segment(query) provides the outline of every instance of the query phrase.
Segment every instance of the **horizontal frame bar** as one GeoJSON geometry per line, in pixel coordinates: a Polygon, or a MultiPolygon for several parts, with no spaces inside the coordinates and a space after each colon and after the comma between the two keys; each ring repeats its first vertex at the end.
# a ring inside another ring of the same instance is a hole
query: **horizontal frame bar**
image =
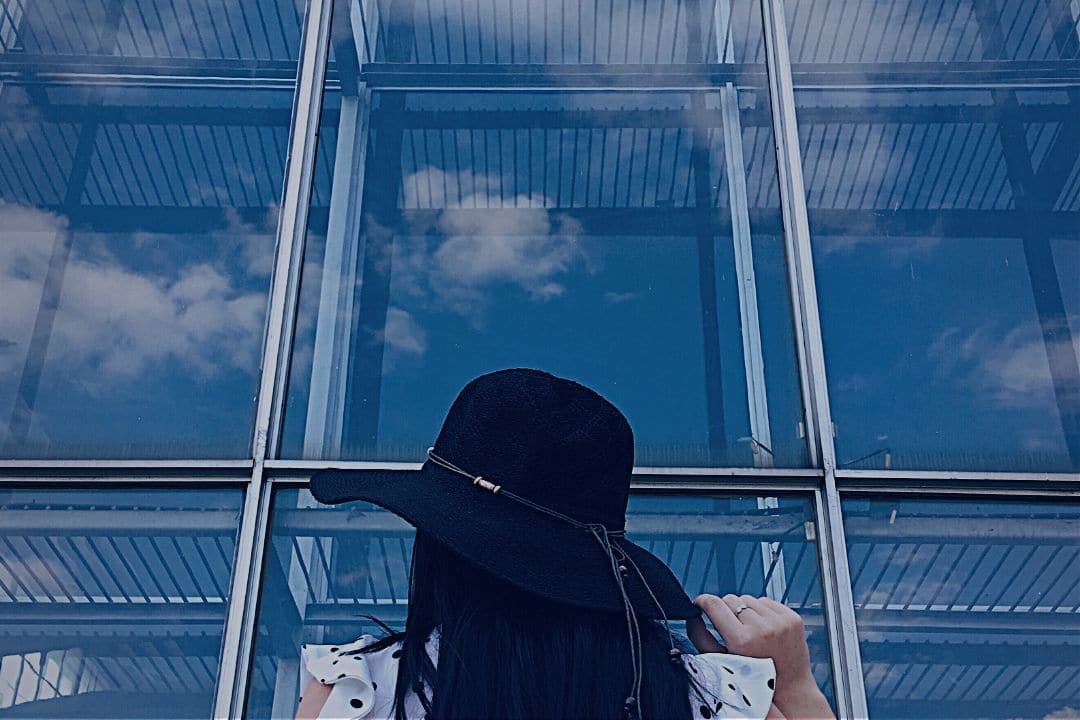
{"type": "Polygon", "coordinates": [[[198,459],[158,460],[144,459],[122,460],[30,459],[2,459],[0,463],[0,473],[16,470],[36,471],[41,470],[53,470],[60,472],[75,470],[99,471],[104,470],[151,470],[191,470],[236,471],[249,475],[254,462],[250,459],[216,460],[198,459]]]}
{"type": "MultiPolygon", "coordinates": [[[[633,469],[634,476],[728,477],[753,476],[776,477],[821,477],[822,473],[820,469],[810,468],[699,467],[637,466],[633,469]]],[[[335,469],[369,471],[418,471],[423,466],[423,462],[402,462],[347,460],[306,460],[268,459],[264,465],[267,471],[293,470],[302,472],[323,469],[335,469]]]]}
{"type": "Polygon", "coordinates": [[[855,469],[839,470],[835,473],[838,480],[857,480],[862,479],[887,481],[891,479],[913,481],[975,481],[988,483],[1005,482],[1080,482],[1080,473],[1026,472],[1020,472],[928,470],[869,470],[855,469]]]}

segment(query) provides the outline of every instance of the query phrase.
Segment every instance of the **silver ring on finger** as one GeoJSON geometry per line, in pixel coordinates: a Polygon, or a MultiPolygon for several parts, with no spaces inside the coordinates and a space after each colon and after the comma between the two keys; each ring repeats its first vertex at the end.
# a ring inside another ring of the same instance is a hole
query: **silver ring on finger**
{"type": "Polygon", "coordinates": [[[742,612],[749,608],[749,605],[744,603],[740,603],[735,609],[734,614],[737,618],[740,614],[742,612]]]}

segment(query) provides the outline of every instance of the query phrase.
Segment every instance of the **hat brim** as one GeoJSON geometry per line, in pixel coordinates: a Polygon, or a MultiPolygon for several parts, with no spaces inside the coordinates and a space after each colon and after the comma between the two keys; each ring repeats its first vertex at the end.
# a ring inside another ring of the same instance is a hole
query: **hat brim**
{"type": "MultiPolygon", "coordinates": [[[[361,500],[386,508],[492,574],[528,592],[558,602],[595,609],[622,612],[623,606],[608,558],[591,534],[560,520],[474,486],[469,481],[429,461],[417,473],[336,470],[319,470],[311,477],[310,490],[316,500],[327,505],[361,500]]],[[[651,618],[662,617],[657,601],[668,619],[689,619],[701,615],[666,564],[647,550],[625,538],[612,539],[633,561],[648,584],[648,590],[631,567],[623,584],[638,615],[651,618]]]]}

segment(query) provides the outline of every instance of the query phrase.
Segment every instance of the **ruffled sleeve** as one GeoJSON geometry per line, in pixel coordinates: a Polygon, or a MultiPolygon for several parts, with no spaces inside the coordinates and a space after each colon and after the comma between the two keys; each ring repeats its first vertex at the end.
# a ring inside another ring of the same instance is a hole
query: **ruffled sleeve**
{"type": "Polygon", "coordinates": [[[367,717],[375,706],[376,684],[370,666],[371,656],[356,651],[375,641],[373,636],[365,635],[350,643],[341,645],[305,645],[301,646],[300,689],[305,688],[312,679],[333,687],[320,712],[319,718],[346,718],[350,720],[367,717]]]}
{"type": "MultiPolygon", "coordinates": [[[[373,635],[364,635],[349,643],[340,645],[320,645],[308,644],[301,646],[300,679],[301,692],[313,679],[332,688],[317,717],[321,720],[337,719],[352,720],[385,720],[393,717],[394,694],[402,645],[398,642],[373,652],[360,653],[360,650],[377,641],[373,635]]],[[[406,717],[419,718],[425,715],[422,703],[413,691],[409,690],[405,696],[406,717]]],[[[433,662],[437,662],[439,641],[437,632],[428,637],[425,647],[433,662]]],[[[431,688],[425,688],[429,697],[431,688]]]]}
{"type": "Polygon", "coordinates": [[[695,718],[706,720],[714,718],[764,719],[769,712],[775,687],[775,668],[772,659],[754,658],[724,653],[705,653],[697,655],[684,655],[683,659],[691,678],[691,705],[695,718]]]}

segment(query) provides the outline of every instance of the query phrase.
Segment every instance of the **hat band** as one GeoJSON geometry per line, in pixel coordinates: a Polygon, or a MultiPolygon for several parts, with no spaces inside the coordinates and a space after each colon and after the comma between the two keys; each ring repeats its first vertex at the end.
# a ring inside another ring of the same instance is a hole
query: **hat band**
{"type": "Polygon", "coordinates": [[[427,456],[435,464],[472,481],[473,486],[505,498],[562,521],[590,533],[597,541],[607,557],[622,600],[627,623],[632,669],[632,689],[624,704],[624,713],[629,720],[635,717],[641,720],[641,710],[640,693],[642,681],[642,653],[640,629],[638,619],[624,585],[624,578],[628,571],[625,563],[632,567],[654,603],[659,610],[669,637],[671,661],[681,663],[681,652],[677,648],[665,611],[635,562],[621,547],[611,544],[611,538],[622,538],[625,530],[608,530],[602,523],[586,523],[509,491],[499,485],[478,475],[474,475],[435,453],[434,448],[428,448],[427,456]]]}

